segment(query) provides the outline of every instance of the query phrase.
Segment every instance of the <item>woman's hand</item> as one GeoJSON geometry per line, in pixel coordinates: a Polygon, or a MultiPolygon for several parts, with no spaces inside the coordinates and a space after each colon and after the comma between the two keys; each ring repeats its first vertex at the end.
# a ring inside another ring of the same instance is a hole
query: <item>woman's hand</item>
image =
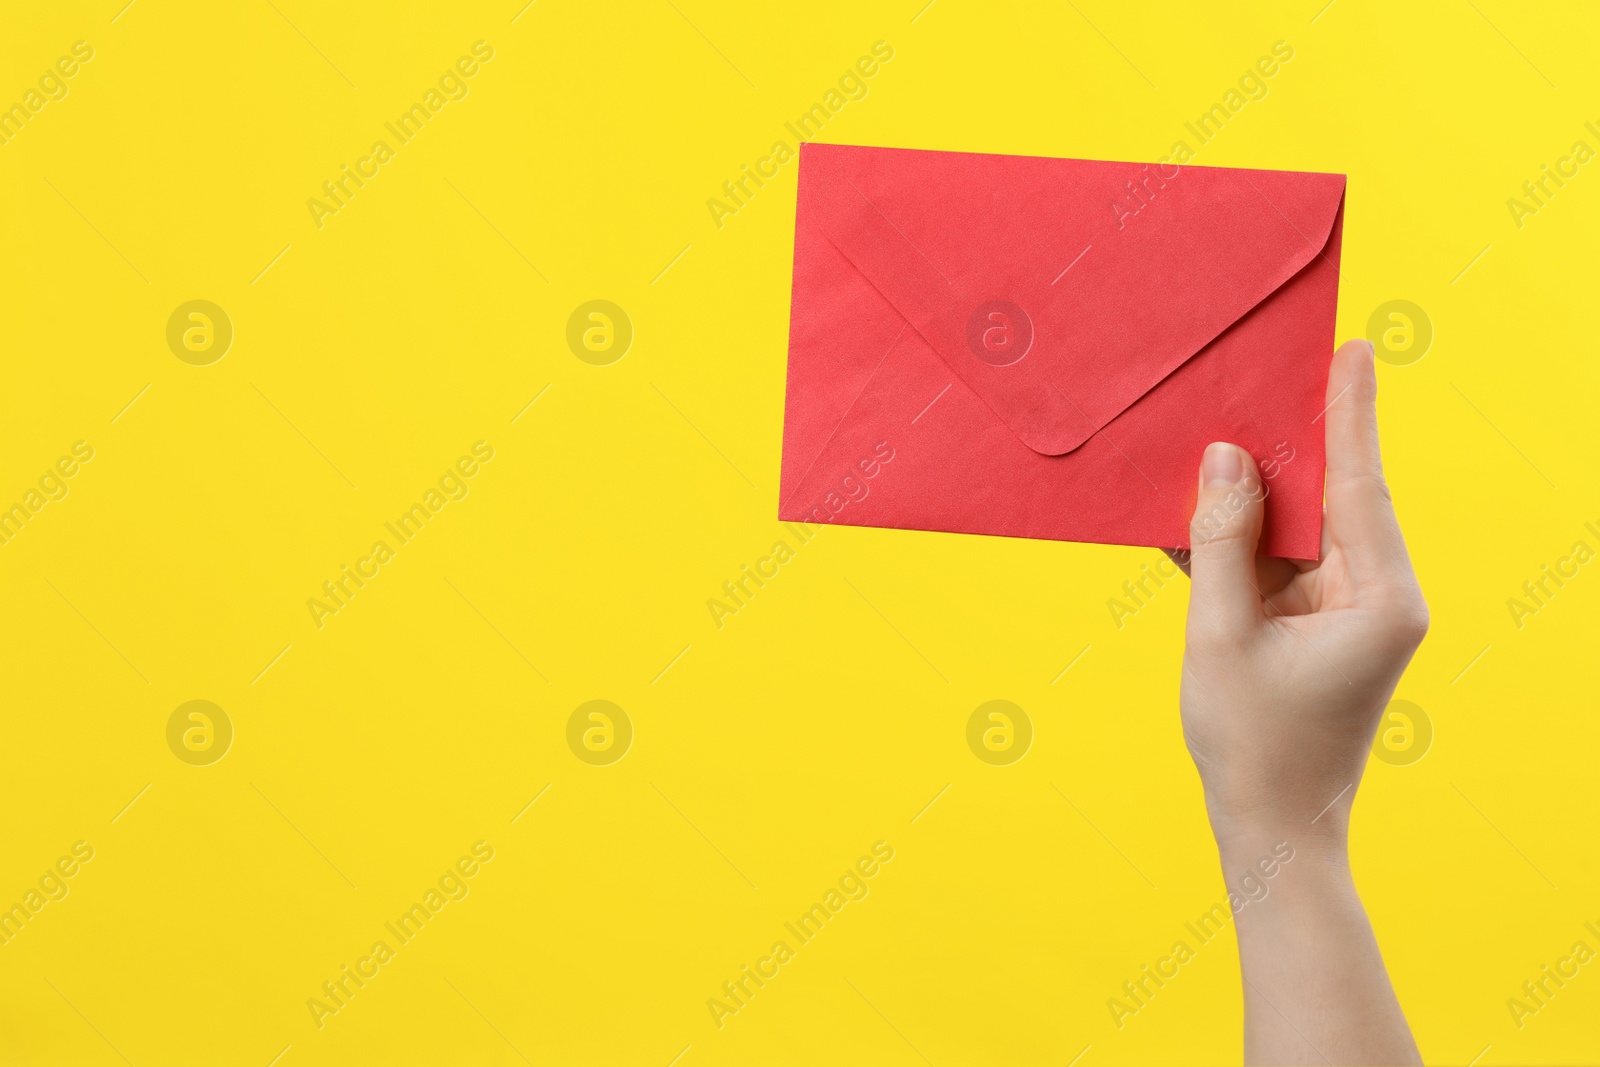
{"type": "Polygon", "coordinates": [[[1212,443],[1203,457],[1189,564],[1192,582],[1180,704],[1186,740],[1203,780],[1208,808],[1219,841],[1284,828],[1302,836],[1311,829],[1340,840],[1382,711],[1427,630],[1428,616],[1383,479],[1375,410],[1376,382],[1371,345],[1354,340],[1335,353],[1328,385],[1326,509],[1320,562],[1308,563],[1256,556],[1256,545],[1270,495],[1248,453],[1232,444],[1212,443]]]}
{"type": "Polygon", "coordinates": [[[1302,563],[1256,555],[1264,510],[1272,500],[1249,454],[1232,444],[1211,444],[1203,457],[1188,567],[1193,581],[1180,698],[1185,738],[1201,777],[1228,884],[1272,870],[1268,894],[1235,907],[1244,983],[1246,1061],[1274,1063],[1419,1063],[1419,1057],[1348,871],[1346,844],[1349,815],[1381,714],[1427,629],[1429,619],[1384,482],[1375,413],[1376,381],[1371,344],[1354,340],[1335,353],[1328,385],[1326,510],[1320,562],[1302,563]]]}

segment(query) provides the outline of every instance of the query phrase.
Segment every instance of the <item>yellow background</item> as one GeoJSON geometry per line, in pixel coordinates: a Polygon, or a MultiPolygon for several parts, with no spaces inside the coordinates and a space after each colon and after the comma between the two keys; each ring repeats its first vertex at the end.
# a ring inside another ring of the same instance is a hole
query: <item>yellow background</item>
{"type": "Polygon", "coordinates": [[[1398,507],[1434,617],[1433,630],[1398,691],[1433,721],[1433,748],[1412,766],[1372,765],[1355,814],[1353,862],[1395,983],[1426,1057],[1441,1063],[1574,1063],[1600,1060],[1600,965],[1591,964],[1519,1031],[1505,1003],[1599,921],[1593,564],[1518,630],[1506,603],[1598,520],[1593,312],[1600,164],[1591,163],[1519,230],[1505,203],[1600,122],[1591,7],[1309,1],[1200,11],[1174,5],[933,3],[498,3],[74,2],[12,6],[0,42],[0,104],[17,100],[79,39],[96,53],[1,152],[0,497],[8,507],[80,439],[96,456],[0,553],[5,716],[0,905],[18,901],[80,839],[96,854],[0,953],[0,1057],[9,1063],[673,1063],[1212,1063],[1239,1057],[1240,992],[1231,935],[1209,946],[1119,1031],[1105,1004],[1224,893],[1175,706],[1186,589],[1171,584],[1118,630],[1106,602],[1158,555],[1148,550],[828,527],[718,631],[705,602],[784,534],[776,519],[795,180],[793,163],[719,230],[705,204],[882,39],[895,54],[824,130],[825,141],[1114,159],[1156,159],[1280,39],[1296,53],[1195,162],[1349,173],[1339,335],[1359,336],[1378,304],[1406,298],[1430,315],[1436,339],[1420,363],[1380,367],[1385,455],[1398,507]],[[705,1004],[880,839],[896,849],[871,886],[719,1031],[705,1004]],[[305,604],[480,439],[496,450],[469,487],[319,631],[305,604]],[[305,1005],[479,839],[496,849],[469,887],[319,1031],[305,1005]],[[305,204],[480,39],[496,50],[468,87],[320,230],[305,204]],[[1020,763],[986,766],[965,746],[966,717],[990,698],[1025,707],[1037,736],[1020,763]],[[566,747],[567,716],[591,698],[617,702],[637,733],[620,763],[590,767],[566,747]],[[620,363],[588,366],[564,341],[572,309],[597,297],[625,307],[636,335],[620,363]],[[191,367],[166,347],[168,315],[193,298],[223,306],[236,336],[220,363],[191,367]],[[192,698],[222,706],[237,734],[220,763],[186,766],[166,745],[168,716],[192,698]]]}

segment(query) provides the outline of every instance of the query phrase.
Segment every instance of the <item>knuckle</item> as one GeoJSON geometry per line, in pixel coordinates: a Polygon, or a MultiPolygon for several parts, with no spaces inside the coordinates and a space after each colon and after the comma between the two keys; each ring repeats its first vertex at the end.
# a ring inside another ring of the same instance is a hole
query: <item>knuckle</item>
{"type": "Polygon", "coordinates": [[[1407,635],[1419,644],[1426,636],[1429,630],[1431,621],[1429,608],[1419,593],[1414,599],[1404,618],[1404,623],[1407,635]]]}
{"type": "Polygon", "coordinates": [[[1218,528],[1207,528],[1191,527],[1191,557],[1203,561],[1212,557],[1226,557],[1237,553],[1239,544],[1249,539],[1251,531],[1241,523],[1233,522],[1218,528]]]}
{"type": "Polygon", "coordinates": [[[1248,532],[1248,526],[1237,512],[1232,512],[1221,503],[1215,507],[1197,512],[1190,523],[1191,547],[1193,554],[1202,555],[1212,546],[1242,539],[1248,532]]]}
{"type": "Polygon", "coordinates": [[[1368,491],[1383,501],[1392,503],[1392,495],[1381,466],[1369,469],[1330,471],[1328,480],[1338,487],[1361,489],[1368,491]]]}
{"type": "Polygon", "coordinates": [[[1380,608],[1384,625],[1396,640],[1400,640],[1414,647],[1424,639],[1430,628],[1430,611],[1420,591],[1413,586],[1385,599],[1380,608]]]}

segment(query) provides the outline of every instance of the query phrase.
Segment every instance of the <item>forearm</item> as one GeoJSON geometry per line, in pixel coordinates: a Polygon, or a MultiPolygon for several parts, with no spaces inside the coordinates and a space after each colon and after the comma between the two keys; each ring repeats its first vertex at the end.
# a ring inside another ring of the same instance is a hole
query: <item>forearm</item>
{"type": "Polygon", "coordinates": [[[1388,978],[1373,932],[1350,875],[1343,834],[1314,836],[1289,832],[1244,834],[1221,842],[1221,859],[1232,890],[1252,870],[1259,881],[1261,859],[1285,842],[1295,849],[1293,860],[1282,865],[1273,877],[1259,882],[1267,888],[1261,899],[1245,901],[1236,916],[1245,1008],[1245,1062],[1253,1064],[1421,1064],[1419,1054],[1388,978]]]}

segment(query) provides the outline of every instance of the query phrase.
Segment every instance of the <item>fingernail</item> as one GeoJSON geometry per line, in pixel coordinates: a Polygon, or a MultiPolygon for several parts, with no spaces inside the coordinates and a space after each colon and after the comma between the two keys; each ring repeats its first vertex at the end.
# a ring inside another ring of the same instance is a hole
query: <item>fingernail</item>
{"type": "Polygon", "coordinates": [[[1375,358],[1375,344],[1369,339],[1363,339],[1368,346],[1369,350],[1369,358],[1375,358]]]}
{"type": "Polygon", "coordinates": [[[1243,465],[1239,449],[1230,443],[1215,442],[1208,446],[1204,454],[1201,469],[1202,482],[1208,487],[1230,486],[1238,483],[1243,477],[1243,465]]]}

